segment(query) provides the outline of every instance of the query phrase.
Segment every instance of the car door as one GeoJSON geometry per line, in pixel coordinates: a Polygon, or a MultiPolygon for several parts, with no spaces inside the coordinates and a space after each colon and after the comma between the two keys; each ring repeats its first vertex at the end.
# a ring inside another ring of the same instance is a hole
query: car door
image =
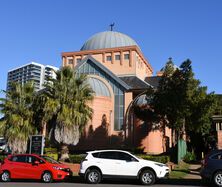
{"type": "Polygon", "coordinates": [[[21,179],[25,179],[27,176],[27,174],[25,170],[26,166],[26,155],[14,155],[16,156],[12,156],[12,158],[10,160],[10,167],[8,168],[12,168],[10,170],[11,176],[12,178],[21,179]]]}
{"type": "Polygon", "coordinates": [[[116,155],[115,157],[115,152],[111,151],[103,151],[105,152],[101,152],[98,154],[98,158],[95,158],[95,162],[96,164],[101,170],[104,176],[105,175],[114,175],[116,174],[115,165],[116,160],[115,159],[116,155]]]}
{"type": "Polygon", "coordinates": [[[45,164],[44,161],[43,161],[37,157],[32,155],[27,155],[26,162],[27,160],[25,171],[26,169],[27,177],[27,178],[32,179],[41,179],[41,176],[45,168],[44,165],[45,164]],[[35,161],[38,161],[39,163],[40,164],[35,164],[35,161]]]}
{"type": "Polygon", "coordinates": [[[116,173],[118,173],[118,175],[125,176],[137,176],[137,174],[140,168],[140,165],[138,160],[129,154],[124,152],[117,152],[117,156],[115,164],[116,173]]]}

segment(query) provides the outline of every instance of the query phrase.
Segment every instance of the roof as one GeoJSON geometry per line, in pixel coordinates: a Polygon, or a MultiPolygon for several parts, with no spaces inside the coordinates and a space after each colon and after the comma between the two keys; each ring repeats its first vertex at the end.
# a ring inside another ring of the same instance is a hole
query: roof
{"type": "Polygon", "coordinates": [[[41,64],[35,62],[32,62],[25,64],[18,67],[12,69],[7,72],[11,72],[16,70],[27,66],[34,65],[39,66],[43,68],[44,66],[45,65],[41,64]]]}
{"type": "Polygon", "coordinates": [[[159,82],[161,78],[161,76],[154,76],[150,77],[146,77],[145,79],[145,83],[146,82],[151,85],[155,88],[157,88],[159,86],[159,82]]]}
{"type": "Polygon", "coordinates": [[[109,151],[116,152],[114,151],[119,152],[130,153],[127,151],[122,150],[110,149],[104,150],[106,149],[102,150],[99,150],[89,151],[86,153],[92,153],[101,152],[105,152],[109,151]]]}
{"type": "Polygon", "coordinates": [[[85,50],[92,50],[109,48],[122,47],[127,46],[131,46],[135,45],[139,47],[137,43],[130,37],[122,33],[113,31],[104,31],[106,32],[101,32],[94,35],[86,41],[83,45],[80,50],[82,51],[85,50]]]}
{"type": "Polygon", "coordinates": [[[131,87],[131,90],[135,90],[135,89],[137,90],[144,89],[152,87],[151,85],[135,76],[126,76],[122,77],[118,77],[123,81],[130,87],[131,87]]]}
{"type": "Polygon", "coordinates": [[[107,68],[104,66],[99,62],[91,56],[89,55],[86,57],[79,63],[78,62],[77,66],[74,68],[77,69],[81,66],[86,62],[89,60],[99,68],[107,74],[118,83],[124,88],[127,90],[128,90],[132,87],[130,87],[123,81],[113,73],[107,68]]]}
{"type": "Polygon", "coordinates": [[[222,115],[213,115],[212,118],[214,121],[222,121],[222,115]]]}
{"type": "Polygon", "coordinates": [[[107,86],[100,80],[94,77],[89,77],[87,80],[94,92],[95,92],[96,96],[102,96],[111,97],[110,91],[109,90],[107,86]]]}
{"type": "Polygon", "coordinates": [[[11,72],[17,70],[21,68],[25,68],[24,67],[32,65],[39,66],[42,68],[44,68],[48,67],[53,69],[57,71],[58,69],[59,71],[59,68],[54,66],[49,65],[45,65],[38,63],[34,62],[30,62],[30,63],[25,64],[18,67],[12,69],[7,72],[11,72]]]}

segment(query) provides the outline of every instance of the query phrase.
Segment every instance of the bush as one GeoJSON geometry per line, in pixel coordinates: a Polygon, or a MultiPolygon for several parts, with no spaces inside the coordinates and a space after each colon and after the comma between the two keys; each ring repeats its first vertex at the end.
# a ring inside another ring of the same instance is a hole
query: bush
{"type": "Polygon", "coordinates": [[[54,160],[58,160],[58,155],[57,148],[47,147],[49,148],[44,148],[44,151],[45,155],[50,157],[54,159],[54,160]]]}
{"type": "MultiPolygon", "coordinates": [[[[168,156],[159,156],[151,155],[139,154],[141,155],[137,155],[137,156],[146,160],[149,160],[162,163],[166,163],[170,161],[170,157],[168,156]]],[[[82,159],[83,161],[86,155],[82,154],[80,155],[69,155],[70,159],[70,162],[73,163],[81,163],[82,159]]]]}
{"type": "Polygon", "coordinates": [[[57,161],[58,159],[58,154],[56,153],[49,153],[45,154],[45,155],[52,158],[57,161]]]}
{"type": "Polygon", "coordinates": [[[0,155],[0,161],[3,161],[7,156],[8,155],[0,155]]]}
{"type": "Polygon", "coordinates": [[[191,162],[196,161],[196,154],[195,156],[194,152],[187,152],[183,159],[184,161],[188,163],[191,162]]]}
{"type": "Polygon", "coordinates": [[[50,153],[57,153],[57,148],[47,147],[48,148],[44,148],[44,150],[45,154],[50,153]]]}
{"type": "Polygon", "coordinates": [[[83,154],[79,155],[69,155],[70,158],[70,162],[73,163],[81,163],[82,159],[83,161],[86,156],[86,155],[83,154]]]}
{"type": "Polygon", "coordinates": [[[149,160],[157,162],[164,163],[164,164],[170,161],[170,157],[165,155],[163,156],[155,155],[151,155],[139,154],[141,155],[136,155],[139,157],[145,160],[149,160]]]}

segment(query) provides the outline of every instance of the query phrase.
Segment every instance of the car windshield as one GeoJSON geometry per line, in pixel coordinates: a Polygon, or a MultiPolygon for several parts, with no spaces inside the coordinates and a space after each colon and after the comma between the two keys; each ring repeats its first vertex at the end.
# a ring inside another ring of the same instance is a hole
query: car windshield
{"type": "Polygon", "coordinates": [[[0,139],[0,146],[7,144],[6,143],[5,139],[0,139]]]}
{"type": "Polygon", "coordinates": [[[46,156],[41,156],[44,160],[50,163],[55,164],[59,164],[61,163],[57,161],[50,157],[46,156]]]}
{"type": "Polygon", "coordinates": [[[2,142],[1,143],[0,141],[0,146],[2,146],[6,144],[2,142]]]}

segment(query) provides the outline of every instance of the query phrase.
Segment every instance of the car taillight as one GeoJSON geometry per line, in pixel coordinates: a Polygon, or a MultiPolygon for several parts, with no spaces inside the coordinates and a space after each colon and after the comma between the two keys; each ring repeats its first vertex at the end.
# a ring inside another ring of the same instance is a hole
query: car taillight
{"type": "Polygon", "coordinates": [[[202,159],[202,166],[205,167],[206,167],[208,163],[206,157],[203,161],[202,159]]]}
{"type": "Polygon", "coordinates": [[[3,165],[4,164],[4,160],[1,160],[0,163],[0,165],[3,165]]]}
{"type": "Polygon", "coordinates": [[[85,161],[87,161],[87,159],[83,159],[80,164],[83,165],[81,164],[85,161]]]}

